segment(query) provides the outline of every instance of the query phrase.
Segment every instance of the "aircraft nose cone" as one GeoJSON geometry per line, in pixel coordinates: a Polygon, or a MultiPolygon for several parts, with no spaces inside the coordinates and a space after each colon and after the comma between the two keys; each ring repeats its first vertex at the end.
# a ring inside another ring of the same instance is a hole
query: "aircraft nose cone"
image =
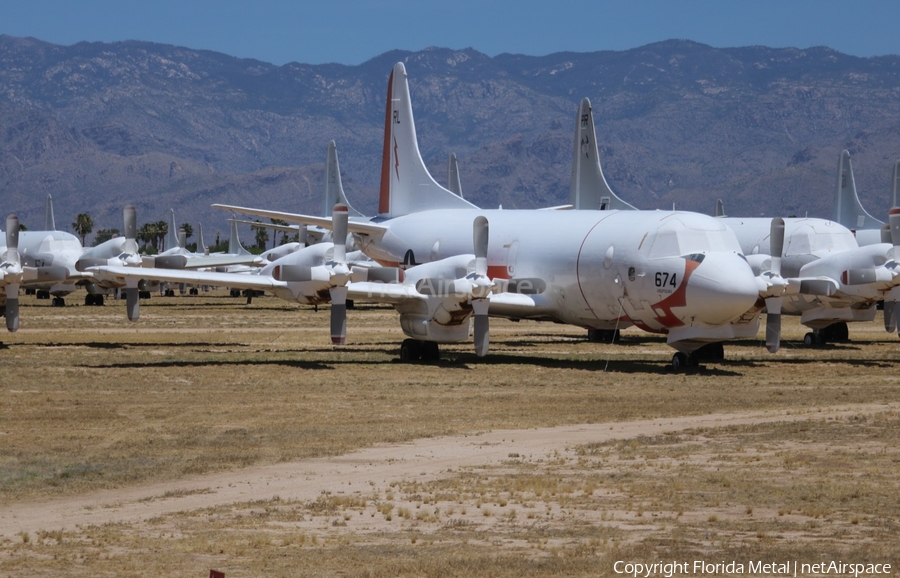
{"type": "Polygon", "coordinates": [[[750,309],[757,301],[759,293],[755,277],[748,263],[735,253],[711,253],[706,256],[693,272],[688,281],[686,296],[688,308],[692,311],[695,321],[715,325],[727,323],[735,320],[750,309]]]}

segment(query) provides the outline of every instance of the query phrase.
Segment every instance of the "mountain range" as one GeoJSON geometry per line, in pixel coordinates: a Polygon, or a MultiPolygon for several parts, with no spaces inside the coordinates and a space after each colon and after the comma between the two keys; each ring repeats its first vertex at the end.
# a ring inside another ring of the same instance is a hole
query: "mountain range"
{"type": "Polygon", "coordinates": [[[684,40],[669,40],[625,51],[558,53],[540,57],[506,54],[490,57],[473,49],[430,48],[417,52],[391,51],[358,65],[288,63],[282,66],[211,52],[137,41],[59,46],[31,38],[0,37],[0,212],[15,213],[32,229],[42,227],[45,196],[52,193],[60,229],[84,211],[93,216],[96,229],[121,226],[122,206],[135,204],[140,222],[162,220],[174,208],[178,222],[203,223],[208,238],[227,229],[227,214],[208,208],[215,202],[321,214],[326,144],[333,138],[337,143],[345,190],[352,203],[365,214],[376,212],[387,79],[394,62],[403,61],[407,69],[421,152],[438,182],[446,180],[448,154],[457,153],[465,198],[485,208],[535,208],[567,203],[576,109],[582,96],[591,98],[605,176],[616,193],[639,208],[710,211],[719,197],[731,216],[830,216],[840,150],[850,150],[861,199],[870,212],[884,221],[890,202],[890,173],[900,154],[900,55],[857,58],[826,48],[716,48],[684,40]]]}

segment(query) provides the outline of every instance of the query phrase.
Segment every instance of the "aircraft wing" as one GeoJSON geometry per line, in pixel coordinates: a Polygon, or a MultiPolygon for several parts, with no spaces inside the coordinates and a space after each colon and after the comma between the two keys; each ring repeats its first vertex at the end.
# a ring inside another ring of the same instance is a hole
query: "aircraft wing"
{"type": "MultiPolygon", "coordinates": [[[[322,217],[252,208],[219,204],[213,204],[211,207],[236,213],[284,220],[284,221],[302,224],[319,226],[328,229],[332,229],[332,221],[330,217],[322,217]]],[[[369,222],[349,221],[348,230],[352,233],[363,234],[380,237],[387,231],[386,227],[369,222]]]]}
{"type": "Polygon", "coordinates": [[[288,286],[285,282],[279,281],[269,276],[245,274],[208,272],[201,271],[131,267],[99,266],[90,268],[89,271],[99,276],[106,276],[116,278],[132,278],[157,281],[206,285],[245,289],[255,289],[264,290],[288,286]]]}
{"type": "Polygon", "coordinates": [[[150,267],[164,269],[192,269],[207,268],[237,265],[262,265],[266,261],[257,255],[215,255],[211,256],[197,255],[174,255],[150,257],[145,258],[145,267],[150,267]]]}
{"type": "Polygon", "coordinates": [[[426,297],[418,293],[414,286],[401,283],[357,282],[349,284],[347,298],[364,302],[387,303],[393,304],[400,303],[415,299],[424,300],[426,297]]]}

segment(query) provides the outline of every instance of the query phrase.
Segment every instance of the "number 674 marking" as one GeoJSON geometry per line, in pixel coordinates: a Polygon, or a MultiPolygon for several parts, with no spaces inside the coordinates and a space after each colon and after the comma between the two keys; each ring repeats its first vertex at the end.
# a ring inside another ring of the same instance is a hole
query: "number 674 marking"
{"type": "Polygon", "coordinates": [[[671,274],[667,272],[657,272],[655,275],[655,287],[665,287],[667,286],[676,287],[677,282],[676,280],[677,276],[676,272],[671,274]]]}

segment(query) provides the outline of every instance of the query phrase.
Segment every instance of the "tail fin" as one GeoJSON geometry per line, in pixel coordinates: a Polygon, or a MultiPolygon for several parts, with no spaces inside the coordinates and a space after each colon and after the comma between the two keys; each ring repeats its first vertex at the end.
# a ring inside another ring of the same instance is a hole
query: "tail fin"
{"type": "Polygon", "coordinates": [[[206,250],[207,246],[204,241],[203,234],[202,223],[198,223],[198,239],[197,252],[202,253],[206,250]]]}
{"type": "Polygon", "coordinates": [[[455,194],[462,198],[463,196],[460,177],[458,167],[457,157],[455,153],[451,153],[448,163],[448,189],[455,194]]]}
{"type": "Polygon", "coordinates": [[[895,207],[899,206],[900,199],[898,199],[898,192],[900,192],[900,159],[895,164],[893,171],[892,180],[892,202],[891,207],[895,207]]]}
{"type": "Polygon", "coordinates": [[[166,249],[180,248],[183,246],[179,243],[178,234],[178,227],[175,221],[174,209],[170,209],[170,221],[166,237],[166,249]]]}
{"type": "Polygon", "coordinates": [[[326,158],[326,174],[323,216],[328,217],[332,215],[333,207],[337,204],[342,204],[348,206],[349,217],[366,217],[351,206],[345,195],[342,184],[338,159],[335,141],[331,140],[328,144],[326,158]]]}
{"type": "Polygon", "coordinates": [[[715,206],[715,212],[714,216],[719,218],[723,218],[727,216],[725,213],[723,201],[717,198],[715,206]]]}
{"type": "Polygon", "coordinates": [[[54,213],[53,208],[52,196],[48,193],[45,206],[45,222],[44,231],[55,231],[56,229],[54,213]]]}
{"type": "Polygon", "coordinates": [[[386,109],[381,185],[378,211],[380,216],[390,218],[426,210],[476,207],[438,184],[428,171],[419,151],[405,67],[402,63],[396,63],[389,78],[386,109]]]}
{"type": "Polygon", "coordinates": [[[573,161],[569,203],[577,210],[637,210],[634,206],[620,199],[610,188],[604,177],[600,163],[591,105],[589,98],[584,98],[580,104],[577,118],[573,150],[573,161]]]}
{"type": "MultiPolygon", "coordinates": [[[[228,254],[235,255],[245,255],[250,254],[241,244],[238,232],[237,223],[233,220],[230,224],[230,230],[228,254]]],[[[233,214],[233,218],[235,218],[233,214]]]]}
{"type": "Polygon", "coordinates": [[[838,166],[835,197],[833,208],[833,221],[838,223],[852,230],[863,229],[879,229],[883,223],[870,215],[862,206],[859,200],[855,184],[849,152],[845,149],[841,154],[838,166]]]}

